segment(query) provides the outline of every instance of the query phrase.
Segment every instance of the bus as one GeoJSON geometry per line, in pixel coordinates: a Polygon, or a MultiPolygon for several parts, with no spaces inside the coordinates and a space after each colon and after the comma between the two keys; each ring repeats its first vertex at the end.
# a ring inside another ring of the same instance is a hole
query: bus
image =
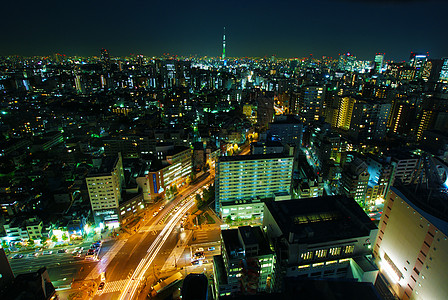
{"type": "Polygon", "coordinates": [[[178,272],[173,275],[158,283],[151,287],[152,290],[151,293],[154,296],[166,289],[172,286],[182,279],[182,277],[183,277],[181,272],[178,272]]]}

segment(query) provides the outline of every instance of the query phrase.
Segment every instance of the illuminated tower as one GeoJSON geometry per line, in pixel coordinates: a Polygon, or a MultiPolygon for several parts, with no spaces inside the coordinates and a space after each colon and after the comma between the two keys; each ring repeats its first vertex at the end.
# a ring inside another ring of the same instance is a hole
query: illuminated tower
{"type": "Polygon", "coordinates": [[[223,42],[223,49],[222,56],[222,60],[225,60],[225,56],[226,58],[225,53],[226,42],[225,37],[225,27],[224,27],[223,42]]]}
{"type": "Polygon", "coordinates": [[[374,61],[375,73],[377,73],[377,74],[382,72],[384,57],[385,53],[377,53],[375,56],[374,61]]]}

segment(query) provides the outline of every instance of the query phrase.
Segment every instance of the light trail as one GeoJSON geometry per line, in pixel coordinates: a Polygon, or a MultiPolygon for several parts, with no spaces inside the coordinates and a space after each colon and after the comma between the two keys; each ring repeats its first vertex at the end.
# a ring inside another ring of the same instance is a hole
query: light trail
{"type": "Polygon", "coordinates": [[[190,195],[185,197],[186,201],[177,212],[174,212],[170,219],[151,245],[148,249],[144,258],[142,259],[124,288],[119,298],[120,300],[129,299],[127,300],[133,299],[140,285],[145,279],[145,274],[156,257],[171,233],[180,220],[195,203],[193,195],[201,188],[208,184],[213,180],[208,180],[205,184],[191,191],[190,195]]]}

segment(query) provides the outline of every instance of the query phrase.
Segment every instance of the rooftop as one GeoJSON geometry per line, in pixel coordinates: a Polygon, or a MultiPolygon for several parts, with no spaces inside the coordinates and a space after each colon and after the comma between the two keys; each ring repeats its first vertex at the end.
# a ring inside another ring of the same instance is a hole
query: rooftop
{"type": "Polygon", "coordinates": [[[237,229],[233,229],[223,230],[221,233],[224,243],[226,251],[230,258],[244,258],[244,250],[240,240],[239,235],[243,238],[246,245],[258,244],[258,252],[257,256],[267,255],[273,253],[270,248],[269,243],[261,230],[261,228],[259,227],[244,226],[237,229]]]}
{"type": "Polygon", "coordinates": [[[285,158],[289,158],[294,159],[292,158],[294,157],[283,154],[276,153],[274,154],[264,154],[248,155],[228,156],[223,156],[219,157],[219,161],[222,162],[240,161],[261,160],[275,159],[278,158],[278,159],[285,158]]]}
{"type": "Polygon", "coordinates": [[[102,159],[101,164],[99,168],[95,168],[91,169],[87,177],[92,177],[109,175],[113,172],[114,168],[118,161],[119,157],[111,156],[107,156],[103,158],[102,159]]]}
{"type": "Polygon", "coordinates": [[[423,216],[446,235],[448,235],[448,190],[444,188],[429,190],[424,184],[417,188],[416,185],[403,185],[398,183],[390,189],[393,191],[404,200],[407,202],[423,216]]]}
{"type": "Polygon", "coordinates": [[[371,230],[377,229],[375,225],[357,203],[351,198],[340,195],[330,196],[289,200],[274,202],[266,202],[267,209],[270,211],[284,235],[294,234],[294,241],[308,244],[334,240],[348,239],[363,236],[368,236],[371,230]]]}

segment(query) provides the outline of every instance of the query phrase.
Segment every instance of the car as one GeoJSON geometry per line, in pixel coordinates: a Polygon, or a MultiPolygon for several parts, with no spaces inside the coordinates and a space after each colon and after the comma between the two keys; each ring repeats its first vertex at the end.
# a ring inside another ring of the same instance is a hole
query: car
{"type": "Polygon", "coordinates": [[[199,248],[195,251],[198,252],[202,252],[205,250],[203,248],[199,248]]]}
{"type": "Polygon", "coordinates": [[[105,286],[105,282],[101,282],[98,287],[98,290],[103,290],[104,286],[105,286]]]}
{"type": "Polygon", "coordinates": [[[53,251],[49,250],[51,251],[43,251],[42,255],[49,255],[53,253],[53,251]]]}
{"type": "Polygon", "coordinates": [[[16,254],[12,256],[12,259],[20,259],[24,257],[24,255],[22,254],[16,254]]]}
{"type": "Polygon", "coordinates": [[[35,257],[39,254],[37,253],[30,253],[25,257],[31,258],[35,257]]]}
{"type": "Polygon", "coordinates": [[[67,249],[60,249],[56,252],[59,253],[66,253],[67,251],[67,249]]]}
{"type": "Polygon", "coordinates": [[[79,251],[80,247],[75,247],[72,252],[73,253],[77,253],[79,251]]]}
{"type": "Polygon", "coordinates": [[[215,247],[210,247],[209,246],[208,251],[214,251],[215,249],[215,247]]]}
{"type": "Polygon", "coordinates": [[[157,216],[158,215],[158,211],[157,211],[153,213],[153,217],[157,216]]]}
{"type": "Polygon", "coordinates": [[[199,260],[196,260],[192,261],[192,264],[195,265],[199,265],[200,263],[200,261],[199,260]]]}

